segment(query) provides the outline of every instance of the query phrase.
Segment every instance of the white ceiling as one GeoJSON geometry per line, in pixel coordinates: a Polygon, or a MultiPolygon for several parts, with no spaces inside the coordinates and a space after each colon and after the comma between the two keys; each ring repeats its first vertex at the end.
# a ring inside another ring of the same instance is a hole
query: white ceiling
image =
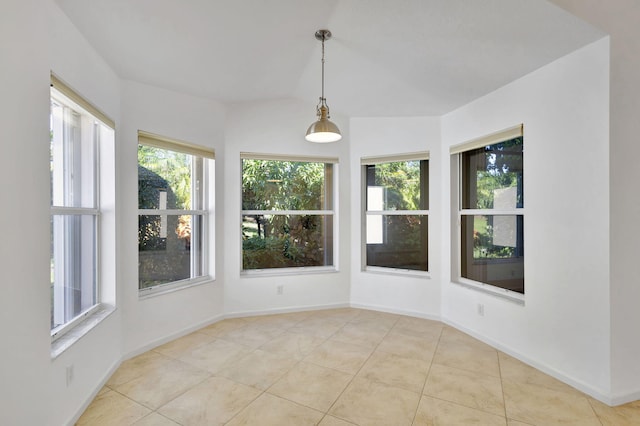
{"type": "Polygon", "coordinates": [[[390,116],[441,115],[496,89],[570,52],[602,37],[603,33],[545,0],[238,0],[57,0],[58,4],[88,40],[122,78],[232,103],[281,98],[295,98],[315,103],[320,94],[320,43],[313,36],[318,28],[329,28],[334,37],[326,43],[326,96],[333,111],[350,116],[390,116]]]}

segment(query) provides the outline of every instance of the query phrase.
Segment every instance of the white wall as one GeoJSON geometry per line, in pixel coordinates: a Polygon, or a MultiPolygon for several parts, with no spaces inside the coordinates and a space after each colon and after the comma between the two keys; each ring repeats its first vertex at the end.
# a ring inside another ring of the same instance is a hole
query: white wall
{"type": "Polygon", "coordinates": [[[47,128],[49,109],[48,101],[49,65],[45,55],[30,55],[29,52],[41,51],[47,37],[45,16],[33,13],[39,2],[34,0],[21,1],[16,0],[5,6],[0,18],[0,74],[4,83],[2,91],[3,101],[0,105],[2,164],[0,168],[0,197],[3,207],[0,211],[0,221],[3,225],[3,236],[0,242],[0,264],[2,268],[0,307],[0,320],[4,328],[0,369],[0,424],[26,425],[31,424],[45,424],[50,405],[48,399],[50,390],[47,381],[49,366],[49,302],[46,290],[49,274],[47,265],[49,261],[49,205],[47,128]],[[25,233],[24,228],[27,223],[33,232],[25,233]],[[34,410],[34,400],[43,404],[34,410]],[[14,43],[19,37],[22,43],[14,43]]]}
{"type": "Polygon", "coordinates": [[[441,292],[440,287],[442,276],[440,244],[443,236],[439,225],[442,219],[441,197],[443,181],[442,177],[440,121],[440,117],[407,117],[403,118],[351,118],[350,123],[351,138],[349,142],[351,171],[350,180],[351,202],[351,211],[350,224],[352,263],[351,284],[351,304],[357,306],[438,319],[440,315],[441,292]],[[430,207],[429,224],[429,278],[406,275],[402,276],[363,271],[361,258],[362,250],[362,183],[360,159],[364,157],[409,153],[427,150],[435,161],[430,161],[429,180],[429,203],[430,207]]]}
{"type": "Polygon", "coordinates": [[[640,287],[638,283],[637,248],[640,237],[640,197],[630,186],[640,181],[640,168],[636,166],[640,155],[638,110],[640,112],[640,85],[637,80],[640,73],[640,52],[638,23],[640,11],[637,0],[620,0],[605,2],[597,0],[551,0],[570,12],[611,34],[610,112],[611,116],[610,139],[610,221],[611,229],[610,240],[611,248],[610,255],[611,305],[612,355],[611,359],[612,383],[612,397],[614,404],[640,399],[640,332],[638,326],[640,322],[640,287]]]}
{"type": "MultiPolygon", "coordinates": [[[[4,82],[0,117],[2,149],[0,223],[4,224],[0,248],[0,263],[3,271],[0,319],[5,326],[0,364],[0,424],[23,425],[66,424],[75,418],[122,359],[224,315],[355,304],[421,316],[442,318],[603,399],[640,397],[640,339],[638,335],[640,286],[635,285],[635,249],[639,227],[640,202],[630,189],[630,182],[640,181],[640,169],[634,165],[640,146],[636,143],[639,85],[633,83],[640,70],[623,33],[612,39],[612,73],[609,79],[609,40],[602,40],[567,56],[446,116],[434,118],[335,119],[345,136],[338,144],[316,145],[303,141],[304,130],[314,120],[315,105],[288,100],[237,105],[226,111],[219,103],[120,80],[50,0],[8,0],[0,17],[0,75],[4,82]],[[50,359],[49,306],[49,199],[48,146],[49,74],[52,70],[93,104],[116,120],[117,268],[111,286],[116,285],[118,310],[54,361],[50,359]],[[449,146],[521,122],[525,123],[525,206],[526,248],[526,299],[525,307],[450,283],[449,146]],[[137,186],[136,136],[138,128],[216,149],[216,281],[140,301],[137,292],[137,186]],[[329,156],[339,156],[338,273],[249,278],[240,276],[240,151],[329,156]],[[430,150],[430,280],[363,273],[360,264],[360,156],[430,150]],[[74,365],[75,381],[66,387],[65,368],[74,365]],[[610,80],[612,125],[609,159],[609,84],[610,80]],[[475,315],[477,302],[485,304],[485,317],[475,315]],[[276,295],[276,285],[284,285],[284,295],[276,295]]],[[[604,19],[603,26],[615,35],[617,26],[604,19]]]]}
{"type": "Polygon", "coordinates": [[[221,230],[225,245],[224,253],[225,275],[225,311],[230,314],[253,313],[349,304],[349,278],[350,264],[349,241],[349,174],[348,147],[350,143],[348,122],[337,115],[332,115],[332,119],[339,127],[344,137],[339,143],[317,144],[308,142],[303,138],[307,128],[315,119],[315,105],[289,100],[236,105],[229,110],[226,126],[225,170],[222,184],[225,188],[224,208],[225,224],[221,230]],[[339,242],[333,257],[340,271],[333,273],[255,277],[241,276],[241,169],[240,152],[270,153],[274,154],[339,157],[337,215],[339,230],[335,236],[339,242]],[[279,285],[283,285],[283,294],[278,296],[275,288],[279,285]]]}
{"type": "Polygon", "coordinates": [[[224,229],[224,210],[217,207],[222,205],[226,188],[222,174],[224,162],[224,130],[225,109],[220,103],[128,81],[123,81],[121,94],[123,115],[126,119],[119,134],[120,148],[118,155],[121,181],[120,191],[122,195],[119,209],[122,216],[120,258],[122,272],[121,303],[126,328],[124,336],[124,354],[126,358],[219,318],[223,312],[224,261],[221,254],[225,249],[222,240],[214,235],[211,239],[215,266],[215,281],[169,293],[141,299],[138,295],[137,230],[138,223],[137,184],[127,186],[126,182],[137,182],[137,131],[141,130],[215,149],[216,153],[214,218],[216,229],[224,229]]]}
{"type": "MultiPolygon", "coordinates": [[[[2,222],[4,226],[0,257],[3,271],[3,295],[0,299],[0,317],[8,332],[3,337],[0,385],[0,424],[23,425],[64,424],[71,420],[81,406],[88,402],[110,370],[120,359],[121,322],[118,310],[55,360],[51,360],[50,327],[49,258],[49,164],[48,128],[50,71],[54,72],[89,101],[118,122],[120,117],[118,93],[119,82],[116,76],[79,34],[52,1],[11,1],[3,9],[0,25],[0,43],[2,54],[3,103],[0,110],[3,132],[2,198],[3,202],[2,222]],[[72,364],[74,368],[74,381],[67,387],[65,371],[72,364]]],[[[113,289],[116,284],[116,272],[111,267],[105,285],[113,289]]],[[[111,240],[109,261],[113,268],[115,240],[111,240]]],[[[108,214],[111,228],[115,225],[115,213],[112,209],[108,214]]]]}
{"type": "MultiPolygon", "coordinates": [[[[98,390],[100,385],[121,361],[122,335],[121,311],[117,310],[52,362],[50,368],[51,389],[48,397],[51,403],[51,411],[47,417],[48,424],[63,424],[77,415],[78,408],[87,404],[98,390]],[[74,378],[70,386],[66,385],[66,369],[72,365],[74,378]]],[[[47,19],[49,26],[48,44],[49,66],[54,73],[116,122],[116,139],[121,123],[119,92],[121,83],[116,75],[80,34],[56,5],[52,3],[47,19]]],[[[105,243],[101,248],[101,282],[104,297],[113,303],[118,282],[116,251],[117,239],[116,230],[117,224],[113,186],[117,187],[117,170],[113,169],[114,151],[112,146],[101,158],[106,170],[102,170],[101,178],[106,179],[103,184],[107,190],[101,193],[104,202],[101,207],[105,210],[100,222],[109,227],[103,229],[102,237],[105,243]]]]}
{"type": "MultiPolygon", "coordinates": [[[[609,39],[603,39],[562,58],[442,118],[443,150],[441,160],[449,173],[448,147],[450,146],[524,122],[525,276],[525,306],[451,283],[445,270],[443,315],[446,320],[487,340],[526,361],[602,399],[606,399],[610,393],[609,370],[610,315],[609,296],[609,165],[608,161],[609,39]],[[485,317],[477,316],[477,303],[484,303],[485,317]]],[[[444,209],[450,205],[450,190],[445,183],[444,209]]],[[[449,241],[443,238],[442,253],[450,253],[449,241]]],[[[443,229],[451,229],[448,216],[443,222],[443,229]]]]}

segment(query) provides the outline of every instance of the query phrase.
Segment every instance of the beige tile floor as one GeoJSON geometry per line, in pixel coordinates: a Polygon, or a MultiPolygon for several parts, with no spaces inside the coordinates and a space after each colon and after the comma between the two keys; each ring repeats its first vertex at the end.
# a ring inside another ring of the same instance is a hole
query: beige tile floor
{"type": "Polygon", "coordinates": [[[224,320],[166,344],[123,363],[78,421],[77,425],[183,425],[308,425],[333,426],[373,425],[501,425],[506,426],[549,425],[640,425],[640,401],[611,408],[491,347],[455,329],[437,322],[371,311],[345,308],[339,309],[224,320]]]}

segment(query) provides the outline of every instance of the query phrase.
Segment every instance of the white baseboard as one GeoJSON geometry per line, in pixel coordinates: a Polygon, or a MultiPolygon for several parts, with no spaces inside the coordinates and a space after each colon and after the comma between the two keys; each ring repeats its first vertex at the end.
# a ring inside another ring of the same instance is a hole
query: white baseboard
{"type": "Polygon", "coordinates": [[[121,357],[120,359],[113,363],[105,373],[100,381],[98,385],[87,397],[79,409],[74,415],[66,424],[68,426],[72,426],[76,424],[76,423],[84,412],[93,401],[97,395],[102,389],[106,384],[110,378],[120,366],[123,360],[121,357]]]}
{"type": "Polygon", "coordinates": [[[376,305],[356,303],[351,303],[350,306],[354,308],[372,310],[376,311],[408,316],[431,320],[436,321],[441,321],[441,317],[439,315],[435,315],[417,311],[399,309],[391,307],[376,305]]]}
{"type": "Polygon", "coordinates": [[[225,318],[232,318],[279,314],[286,313],[300,312],[317,310],[334,309],[350,307],[349,303],[340,303],[336,304],[314,305],[299,306],[283,308],[278,308],[262,310],[240,311],[230,312],[225,314],[225,318]]]}
{"type": "Polygon", "coordinates": [[[620,404],[601,390],[593,387],[581,381],[567,375],[547,365],[534,360],[523,354],[511,348],[491,339],[477,333],[453,321],[447,319],[443,319],[444,323],[453,327],[503,352],[540,371],[551,376],[606,404],[611,406],[620,404]]]}
{"type": "Polygon", "coordinates": [[[127,353],[123,357],[123,361],[129,359],[153,349],[161,345],[191,333],[226,318],[222,313],[206,320],[184,328],[180,330],[147,343],[127,353]]]}
{"type": "Polygon", "coordinates": [[[357,303],[340,303],[336,304],[312,305],[249,311],[238,311],[217,315],[206,320],[148,343],[127,353],[119,360],[113,363],[95,389],[87,398],[76,414],[67,424],[74,425],[99,392],[124,361],[173,340],[225,319],[243,317],[297,312],[351,307],[414,317],[442,322],[476,338],[505,353],[571,386],[610,406],[620,405],[640,399],[640,390],[611,396],[604,393],[602,391],[564,374],[548,366],[531,359],[525,355],[475,332],[461,325],[440,316],[417,311],[399,309],[386,306],[357,303]]]}
{"type": "Polygon", "coordinates": [[[615,395],[610,398],[612,402],[608,405],[615,406],[620,405],[640,400],[640,390],[636,390],[615,395]]]}

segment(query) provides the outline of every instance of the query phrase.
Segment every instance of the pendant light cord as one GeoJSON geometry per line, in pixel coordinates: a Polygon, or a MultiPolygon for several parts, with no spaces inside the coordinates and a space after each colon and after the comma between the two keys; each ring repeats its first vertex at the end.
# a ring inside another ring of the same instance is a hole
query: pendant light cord
{"type": "Polygon", "coordinates": [[[325,98],[324,93],[324,74],[325,54],[325,36],[323,33],[322,40],[322,61],[321,59],[322,65],[322,87],[321,89],[323,103],[325,98]]]}

